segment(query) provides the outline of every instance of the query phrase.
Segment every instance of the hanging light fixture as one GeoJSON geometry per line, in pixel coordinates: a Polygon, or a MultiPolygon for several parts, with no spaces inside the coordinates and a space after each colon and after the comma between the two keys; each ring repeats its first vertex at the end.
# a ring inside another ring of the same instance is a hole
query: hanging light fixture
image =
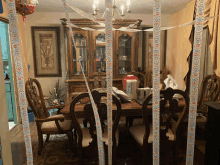
{"type": "MultiPolygon", "coordinates": [[[[115,0],[113,0],[113,4],[112,7],[113,11],[112,12],[112,17],[114,21],[116,19],[114,18],[118,15],[121,19],[124,19],[125,18],[125,14],[124,9],[125,9],[124,5],[121,5],[121,14],[119,11],[116,5],[115,4],[115,0]]],[[[99,0],[94,0],[93,9],[93,14],[92,14],[94,17],[94,19],[99,20],[97,19],[104,18],[104,13],[102,17],[99,17],[98,14],[99,9],[98,8],[99,0]]],[[[130,0],[127,0],[127,13],[131,13],[130,8],[130,0]]]]}
{"type": "Polygon", "coordinates": [[[32,14],[34,11],[35,7],[38,3],[38,0],[17,0],[15,1],[16,7],[16,11],[23,16],[23,21],[26,22],[26,15],[32,14]]]}

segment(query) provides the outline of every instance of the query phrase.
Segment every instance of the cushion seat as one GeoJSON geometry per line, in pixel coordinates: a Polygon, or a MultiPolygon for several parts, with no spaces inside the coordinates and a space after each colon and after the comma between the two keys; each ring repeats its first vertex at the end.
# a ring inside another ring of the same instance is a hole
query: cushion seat
{"type": "MultiPolygon", "coordinates": [[[[143,145],[143,139],[145,130],[145,126],[143,125],[139,125],[137,126],[133,126],[129,128],[129,130],[131,134],[137,142],[141,145],[143,145]]],[[[168,128],[168,132],[166,134],[167,138],[168,136],[170,141],[174,141],[175,140],[175,136],[170,128],[169,130],[168,128]]],[[[152,143],[153,141],[153,132],[152,125],[150,125],[150,134],[148,139],[148,143],[152,143]]]]}
{"type": "MultiPolygon", "coordinates": [[[[90,136],[89,129],[87,128],[82,128],[83,139],[82,142],[82,147],[85,148],[83,147],[88,147],[92,141],[91,134],[90,136]]],[[[108,144],[108,135],[107,128],[108,130],[107,126],[105,129],[104,127],[103,141],[104,141],[107,146],[108,144]]],[[[117,129],[115,134],[116,138],[116,144],[118,147],[119,137],[119,130],[117,129]]]]}
{"type": "MultiPolygon", "coordinates": [[[[59,131],[55,123],[55,121],[50,121],[48,122],[43,122],[41,128],[42,132],[45,133],[43,132],[52,133],[59,133],[59,131]]],[[[62,122],[58,121],[61,128],[65,131],[72,130],[73,128],[72,120],[65,120],[62,122]]],[[[62,116],[60,115],[64,116],[61,114],[59,115],[55,115],[58,116],[62,116]]]]}

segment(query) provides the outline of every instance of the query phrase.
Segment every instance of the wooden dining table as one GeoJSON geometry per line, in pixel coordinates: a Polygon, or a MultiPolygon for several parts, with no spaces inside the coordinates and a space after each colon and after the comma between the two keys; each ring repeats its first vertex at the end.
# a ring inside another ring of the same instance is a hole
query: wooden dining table
{"type": "MultiPolygon", "coordinates": [[[[121,103],[121,109],[122,107],[121,116],[141,116],[142,114],[142,105],[141,105],[134,100],[133,99],[131,103],[121,103]]],[[[70,105],[72,101],[72,97],[70,97],[66,100],[65,105],[65,107],[60,111],[66,118],[70,118],[70,105]]],[[[75,114],[76,114],[78,118],[84,118],[84,108],[85,104],[79,104],[75,105],[75,114]]],[[[183,99],[179,100],[178,101],[178,110],[177,108],[176,112],[181,112],[185,105],[185,100],[183,99]]],[[[147,111],[150,116],[152,113],[152,105],[148,105],[147,107],[147,111]]],[[[115,111],[116,113],[117,108],[115,104],[112,104],[112,112],[114,117],[115,111]]],[[[166,110],[164,110],[163,113],[166,113],[166,110]]],[[[102,102],[106,102],[106,100],[105,100],[102,102]]]]}

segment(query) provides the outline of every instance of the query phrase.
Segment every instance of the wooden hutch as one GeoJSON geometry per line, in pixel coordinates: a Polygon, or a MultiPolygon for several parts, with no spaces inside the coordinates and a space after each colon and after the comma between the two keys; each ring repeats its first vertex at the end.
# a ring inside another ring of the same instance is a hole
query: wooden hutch
{"type": "MultiPolygon", "coordinates": [[[[92,21],[88,19],[71,19],[70,22],[76,25],[81,28],[72,28],[73,34],[75,39],[77,54],[74,48],[67,24],[67,21],[64,17],[61,21],[64,28],[65,45],[66,57],[66,66],[67,76],[65,81],[68,88],[68,95],[77,92],[87,92],[87,90],[80,67],[79,62],[74,60],[80,60],[84,61],[81,63],[91,88],[93,88],[93,83],[94,79],[90,77],[93,73],[98,72],[104,76],[106,74],[105,39],[105,27],[101,27],[97,22],[92,21]],[[90,31],[81,29],[83,27],[87,27],[95,29],[95,31],[90,31]]],[[[125,74],[132,71],[137,70],[138,64],[138,33],[127,32],[116,30],[113,33],[113,86],[122,89],[122,79],[125,74]]],[[[138,29],[142,21],[143,20],[124,20],[117,20],[113,21],[113,28],[118,29],[121,27],[126,27],[131,24],[135,23],[137,24],[133,27],[138,29]]],[[[99,21],[104,23],[104,20],[99,21]]]]}

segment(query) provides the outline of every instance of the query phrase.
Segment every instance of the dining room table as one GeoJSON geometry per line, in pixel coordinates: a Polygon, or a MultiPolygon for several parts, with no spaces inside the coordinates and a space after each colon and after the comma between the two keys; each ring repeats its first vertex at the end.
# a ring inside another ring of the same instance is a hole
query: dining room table
{"type": "MultiPolygon", "coordinates": [[[[137,100],[133,100],[129,103],[121,103],[121,107],[122,111],[121,112],[121,116],[133,116],[133,117],[137,116],[141,116],[142,114],[142,105],[135,101],[137,100]]],[[[65,105],[65,107],[60,111],[67,119],[70,118],[70,106],[72,101],[72,97],[70,97],[66,100],[65,105]]],[[[84,118],[84,108],[85,104],[76,104],[75,107],[75,113],[78,118],[84,118]]],[[[181,112],[183,109],[185,105],[185,101],[184,99],[180,99],[179,101],[178,99],[178,109],[174,110],[177,112],[181,112]]],[[[147,106],[147,112],[150,116],[152,113],[152,104],[151,104],[147,106]]],[[[113,117],[116,112],[117,108],[115,104],[113,102],[112,107],[112,109],[113,117]]],[[[165,110],[162,111],[162,113],[166,113],[166,108],[168,108],[167,104],[165,107],[165,110]]],[[[106,103],[106,99],[101,101],[102,102],[106,103]]]]}

